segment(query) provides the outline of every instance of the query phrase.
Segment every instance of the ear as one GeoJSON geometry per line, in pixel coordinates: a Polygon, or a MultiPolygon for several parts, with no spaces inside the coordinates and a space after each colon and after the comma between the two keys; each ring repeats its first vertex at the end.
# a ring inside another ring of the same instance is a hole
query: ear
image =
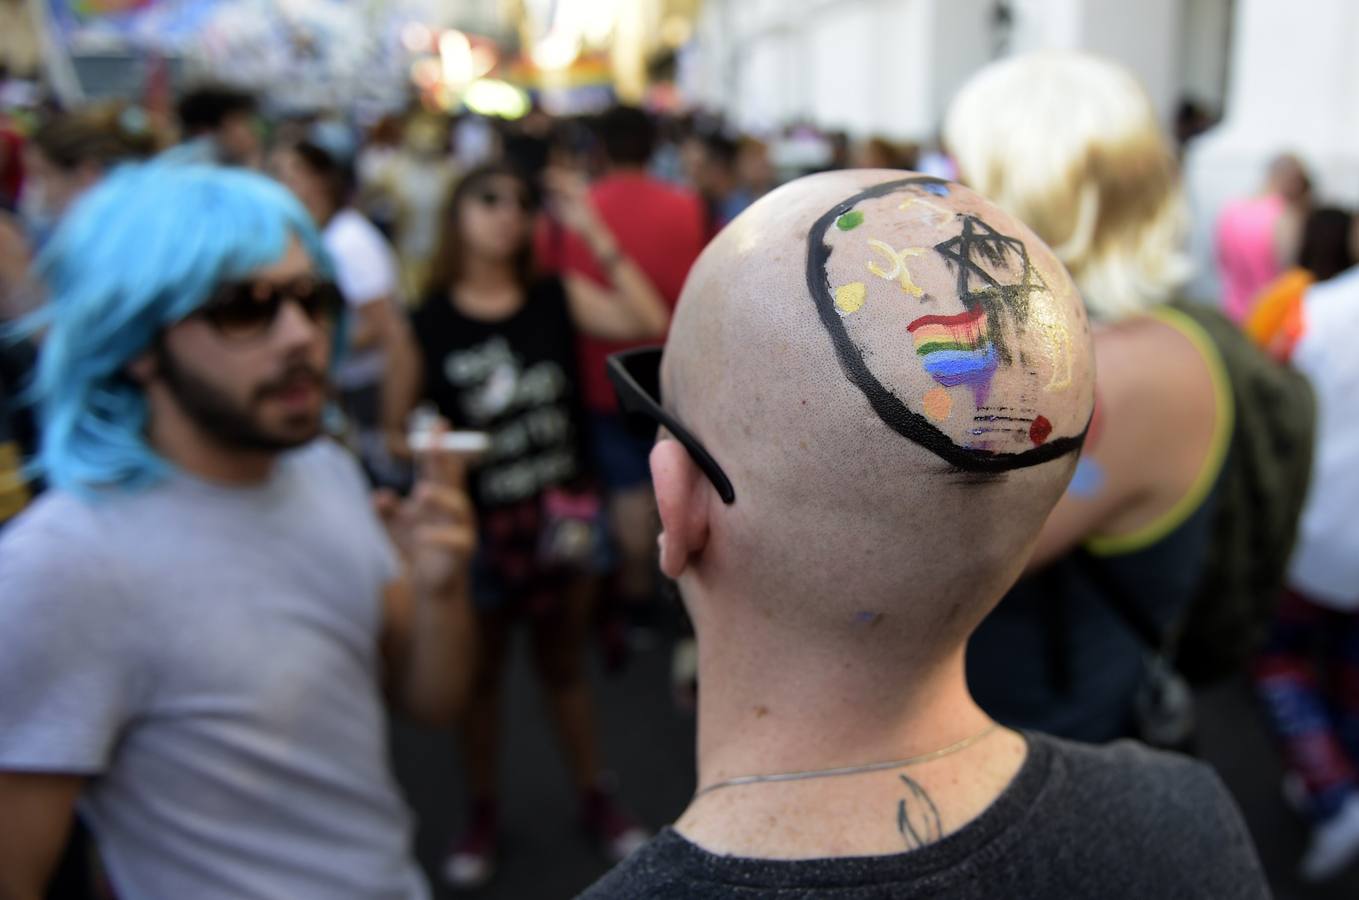
{"type": "Polygon", "coordinates": [[[660,540],[660,569],[669,579],[678,580],[688,566],[690,558],[705,549],[709,533],[708,498],[702,473],[683,446],[673,438],[665,438],[655,445],[650,456],[650,465],[662,528],[660,540]]]}

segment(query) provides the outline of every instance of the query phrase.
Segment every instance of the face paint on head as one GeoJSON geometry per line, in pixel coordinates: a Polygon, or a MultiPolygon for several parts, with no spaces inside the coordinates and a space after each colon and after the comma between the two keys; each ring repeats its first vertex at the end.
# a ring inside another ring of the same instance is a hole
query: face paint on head
{"type": "Polygon", "coordinates": [[[967,190],[930,177],[917,177],[882,183],[856,194],[822,215],[808,237],[807,282],[846,376],[860,389],[884,423],[961,470],[993,474],[1054,459],[1079,449],[1087,422],[1072,418],[1068,403],[1054,403],[1052,396],[1072,385],[1072,337],[1088,327],[1077,307],[1057,302],[1042,268],[1057,265],[1053,260],[1031,258],[1019,223],[1000,221],[997,212],[967,190]],[[932,385],[918,396],[904,396],[888,385],[919,382],[910,374],[922,370],[932,385]],[[892,347],[902,334],[909,335],[913,353],[887,352],[883,336],[890,334],[892,347]]]}

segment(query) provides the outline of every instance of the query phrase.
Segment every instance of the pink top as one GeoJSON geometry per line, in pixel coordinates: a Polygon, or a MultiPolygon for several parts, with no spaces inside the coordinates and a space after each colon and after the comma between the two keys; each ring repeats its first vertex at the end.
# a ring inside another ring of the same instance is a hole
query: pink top
{"type": "Polygon", "coordinates": [[[1216,232],[1216,252],[1223,293],[1224,312],[1238,324],[1246,318],[1258,293],[1281,273],[1282,267],[1277,257],[1276,234],[1279,222],[1286,209],[1285,200],[1272,194],[1238,201],[1228,205],[1219,216],[1216,232]]]}

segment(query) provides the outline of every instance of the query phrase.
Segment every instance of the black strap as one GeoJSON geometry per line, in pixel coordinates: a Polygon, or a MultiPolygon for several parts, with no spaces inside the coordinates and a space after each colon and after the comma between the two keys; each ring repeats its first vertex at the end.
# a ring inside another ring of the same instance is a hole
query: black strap
{"type": "Polygon", "coordinates": [[[1144,607],[1110,571],[1099,559],[1084,549],[1078,549],[1071,555],[1097,589],[1096,593],[1101,596],[1135,636],[1150,650],[1167,656],[1172,637],[1161,627],[1144,607]]]}

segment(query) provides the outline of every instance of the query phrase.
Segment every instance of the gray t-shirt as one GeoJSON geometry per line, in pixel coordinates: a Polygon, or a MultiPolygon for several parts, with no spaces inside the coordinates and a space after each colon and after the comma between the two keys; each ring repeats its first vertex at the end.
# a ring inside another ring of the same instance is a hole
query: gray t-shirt
{"type": "Polygon", "coordinates": [[[582,895],[583,900],[662,900],[772,897],[853,900],[949,897],[953,900],[1012,900],[1189,898],[1247,900],[1270,897],[1254,848],[1236,807],[1216,775],[1206,765],[1126,741],[1094,748],[1028,732],[1029,757],[1012,783],[980,817],[939,841],[916,850],[890,856],[784,861],[712,855],[668,828],[582,895]]]}
{"type": "Polygon", "coordinates": [[[396,560],[354,462],[332,441],[319,441],[281,457],[267,484],[246,488],[217,487],[180,473],[144,492],[110,492],[88,503],[64,492],[48,493],[8,527],[0,545],[0,770],[88,774],[80,809],[95,833],[115,887],[124,898],[257,898],[425,898],[429,893],[410,853],[411,821],[389,768],[384,711],[378,687],[382,589],[396,574],[396,560]]]}

